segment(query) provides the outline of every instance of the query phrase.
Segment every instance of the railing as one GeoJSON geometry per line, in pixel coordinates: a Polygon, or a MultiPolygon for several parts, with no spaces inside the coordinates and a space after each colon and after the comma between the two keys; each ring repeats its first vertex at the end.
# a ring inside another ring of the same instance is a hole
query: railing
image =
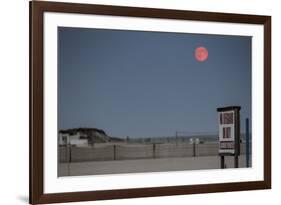
{"type": "MultiPolygon", "coordinates": [[[[127,143],[121,142],[123,143],[97,143],[93,146],[84,147],[66,146],[60,146],[58,149],[59,162],[72,162],[95,161],[125,160],[163,158],[184,157],[211,156],[218,155],[218,151],[219,147],[217,142],[209,142],[201,144],[191,144],[187,142],[182,142],[177,144],[173,143],[163,143],[139,144],[137,143],[133,144],[127,143]]],[[[245,154],[245,150],[246,146],[244,142],[240,144],[241,155],[245,154]]]]}

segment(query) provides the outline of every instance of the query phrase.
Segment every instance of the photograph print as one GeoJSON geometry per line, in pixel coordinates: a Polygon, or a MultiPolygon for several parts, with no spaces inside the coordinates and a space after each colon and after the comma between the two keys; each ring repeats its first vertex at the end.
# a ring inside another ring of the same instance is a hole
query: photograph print
{"type": "Polygon", "coordinates": [[[142,31],[102,29],[88,28],[58,27],[58,163],[58,177],[75,176],[177,171],[246,168],[251,167],[252,145],[251,127],[252,113],[251,93],[252,87],[252,37],[248,36],[142,31]]]}

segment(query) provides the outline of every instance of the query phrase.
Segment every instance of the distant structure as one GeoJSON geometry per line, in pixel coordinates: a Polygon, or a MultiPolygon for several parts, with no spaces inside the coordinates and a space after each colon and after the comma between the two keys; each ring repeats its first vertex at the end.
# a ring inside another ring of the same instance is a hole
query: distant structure
{"type": "Polygon", "coordinates": [[[73,128],[75,129],[60,130],[59,133],[58,138],[58,142],[60,146],[66,145],[79,146],[79,147],[84,146],[92,146],[96,143],[101,143],[121,141],[123,140],[118,138],[108,136],[105,132],[104,130],[95,128],[73,128]]]}

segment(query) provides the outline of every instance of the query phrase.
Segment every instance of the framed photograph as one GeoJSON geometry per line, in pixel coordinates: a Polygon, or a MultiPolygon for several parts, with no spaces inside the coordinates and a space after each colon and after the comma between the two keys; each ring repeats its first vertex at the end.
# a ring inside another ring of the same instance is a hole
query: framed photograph
{"type": "Polygon", "coordinates": [[[263,189],[271,189],[271,17],[267,16],[142,8],[68,3],[30,1],[30,203],[34,204],[173,195],[263,189]]]}

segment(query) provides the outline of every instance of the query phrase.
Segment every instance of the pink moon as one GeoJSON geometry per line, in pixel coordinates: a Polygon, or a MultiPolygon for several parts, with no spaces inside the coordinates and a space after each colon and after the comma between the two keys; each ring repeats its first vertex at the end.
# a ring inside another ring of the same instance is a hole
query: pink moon
{"type": "Polygon", "coordinates": [[[208,56],[208,51],[205,47],[201,46],[199,47],[197,47],[195,51],[195,57],[197,61],[202,62],[207,60],[208,56]]]}

